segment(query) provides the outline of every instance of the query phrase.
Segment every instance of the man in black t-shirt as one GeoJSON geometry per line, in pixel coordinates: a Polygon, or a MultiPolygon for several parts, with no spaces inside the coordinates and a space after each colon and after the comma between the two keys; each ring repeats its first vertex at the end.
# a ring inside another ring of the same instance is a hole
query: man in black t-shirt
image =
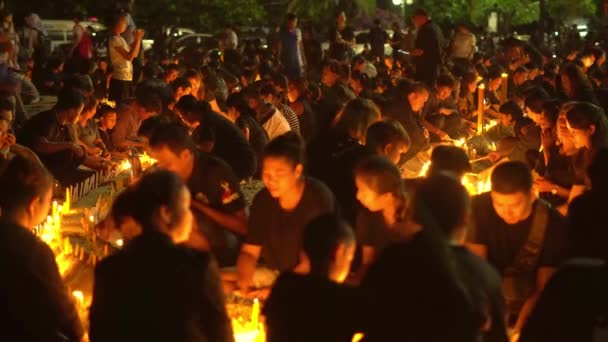
{"type": "Polygon", "coordinates": [[[330,48],[329,55],[330,57],[339,61],[344,61],[352,57],[353,49],[355,42],[354,31],[346,25],[347,18],[345,13],[342,11],[336,15],[336,28],[330,32],[329,41],[330,39],[330,48]]]}
{"type": "Polygon", "coordinates": [[[427,12],[422,9],[418,9],[411,18],[418,30],[416,38],[415,48],[411,53],[414,58],[413,60],[416,71],[416,80],[424,83],[429,87],[433,86],[439,74],[440,65],[442,61],[442,57],[443,37],[440,29],[436,24],[432,22],[427,12]]]}
{"type": "Polygon", "coordinates": [[[185,181],[192,195],[192,206],[198,228],[191,237],[190,243],[195,247],[202,248],[211,248],[221,267],[234,265],[239,246],[239,238],[245,235],[247,231],[247,217],[245,209],[245,203],[237,178],[230,167],[223,161],[196,149],[185,127],[178,124],[168,124],[155,130],[150,140],[151,156],[157,160],[159,167],[176,173],[185,181]]]}
{"type": "Polygon", "coordinates": [[[533,191],[532,174],[526,165],[520,162],[507,162],[497,166],[492,175],[492,192],[477,196],[473,201],[473,228],[468,237],[471,249],[487,259],[503,277],[503,283],[510,319],[514,325],[515,333],[521,329],[544,286],[556,269],[565,259],[565,228],[562,216],[543,202],[537,199],[533,191]]]}

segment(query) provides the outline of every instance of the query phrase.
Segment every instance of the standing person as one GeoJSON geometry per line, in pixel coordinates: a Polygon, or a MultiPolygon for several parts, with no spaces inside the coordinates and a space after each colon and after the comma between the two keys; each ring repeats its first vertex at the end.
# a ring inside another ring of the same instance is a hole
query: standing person
{"type": "Polygon", "coordinates": [[[90,69],[93,57],[93,43],[91,33],[80,23],[80,19],[76,18],[73,30],[73,43],[68,54],[71,58],[72,72],[87,74],[89,69],[90,69]]]}
{"type": "Polygon", "coordinates": [[[296,15],[292,13],[288,13],[286,19],[286,26],[281,30],[278,51],[278,53],[284,72],[289,79],[295,79],[305,77],[306,62],[302,38],[302,34],[298,26],[298,19],[296,15]]]}
{"type": "Polygon", "coordinates": [[[369,33],[369,41],[371,49],[371,54],[374,59],[374,61],[379,60],[383,60],[385,54],[384,49],[385,44],[390,40],[388,35],[382,26],[380,19],[375,19],[374,24],[369,33]]]}
{"type": "Polygon", "coordinates": [[[304,175],[304,157],[305,153],[301,139],[294,133],[287,133],[270,142],[266,148],[262,162],[262,178],[266,187],[258,193],[254,199],[249,220],[249,230],[237,262],[237,272],[239,287],[245,291],[253,287],[259,288],[270,286],[274,281],[278,273],[283,271],[306,272],[309,266],[302,254],[302,242],[304,228],[310,221],[321,215],[335,211],[335,201],[332,193],[325,185],[317,180],[304,175]],[[258,262],[264,260],[264,267],[258,262]]]}
{"type": "Polygon", "coordinates": [[[0,12],[1,27],[0,25],[0,33],[2,33],[11,45],[9,51],[9,58],[8,62],[10,67],[17,69],[21,69],[18,63],[19,50],[21,45],[20,42],[19,37],[15,30],[13,19],[13,14],[5,9],[0,12]]]}
{"type": "Polygon", "coordinates": [[[346,13],[343,10],[337,13],[335,20],[336,26],[330,33],[330,37],[329,38],[330,42],[329,57],[339,61],[347,61],[353,56],[353,48],[355,44],[354,30],[346,25],[347,21],[346,13]]]}
{"type": "Polygon", "coordinates": [[[125,39],[121,36],[127,29],[127,25],[128,13],[121,13],[116,16],[112,25],[112,35],[109,41],[109,53],[113,71],[109,86],[109,100],[118,102],[124,99],[132,98],[134,96],[133,83],[133,65],[132,61],[138,56],[141,46],[142,39],[144,34],[144,30],[137,30],[133,33],[134,39],[132,45],[128,45],[125,39]]]}
{"type": "Polygon", "coordinates": [[[566,231],[563,217],[555,210],[542,201],[537,199],[534,193],[532,173],[523,162],[506,162],[495,167],[491,177],[492,191],[473,198],[473,228],[467,238],[470,248],[477,254],[483,257],[502,275],[508,322],[515,336],[521,330],[545,285],[556,269],[565,260],[566,246],[566,231]]]}
{"type": "Polygon", "coordinates": [[[450,56],[454,63],[462,66],[466,66],[472,59],[473,55],[476,50],[476,38],[467,25],[461,24],[457,26],[457,30],[452,39],[450,44],[451,48],[450,56]]]}
{"type": "Polygon", "coordinates": [[[165,171],[157,171],[142,178],[131,194],[138,203],[131,212],[132,218],[142,227],[142,233],[127,243],[124,249],[102,261],[95,269],[95,281],[90,316],[91,342],[126,340],[189,341],[208,341],[229,342],[234,341],[231,325],[227,315],[217,266],[210,253],[198,251],[179,245],[187,241],[192,230],[192,213],[190,209],[190,193],[181,179],[175,174],[165,171]]]}
{"type": "Polygon", "coordinates": [[[442,60],[442,51],[443,37],[440,29],[431,19],[425,9],[419,9],[414,12],[412,19],[418,31],[414,50],[410,53],[414,57],[413,62],[416,69],[416,80],[424,83],[431,88],[434,84],[439,74],[439,70],[442,60]]]}
{"type": "Polygon", "coordinates": [[[31,231],[45,220],[49,212],[53,190],[53,178],[41,165],[18,156],[9,162],[7,167],[0,177],[0,206],[2,210],[0,221],[0,275],[3,280],[0,284],[0,301],[2,308],[0,315],[0,328],[14,340],[25,341],[80,341],[84,334],[77,312],[60,275],[53,253],[48,245],[33,235],[31,231]]]}

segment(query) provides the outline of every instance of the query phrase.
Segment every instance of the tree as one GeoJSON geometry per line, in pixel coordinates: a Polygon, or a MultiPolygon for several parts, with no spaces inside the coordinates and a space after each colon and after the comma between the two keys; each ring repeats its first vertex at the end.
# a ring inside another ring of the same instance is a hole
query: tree
{"type": "Polygon", "coordinates": [[[367,14],[374,14],[376,7],[376,0],[293,0],[289,0],[287,7],[287,11],[296,13],[300,17],[309,21],[316,25],[321,25],[320,27],[326,28],[328,23],[333,23],[333,18],[337,10],[345,10],[349,16],[354,16],[359,12],[363,12],[367,14]]]}
{"type": "Polygon", "coordinates": [[[594,16],[596,12],[597,8],[596,2],[593,0],[552,0],[550,1],[546,1],[547,12],[556,22],[561,23],[570,19],[594,16]]]}

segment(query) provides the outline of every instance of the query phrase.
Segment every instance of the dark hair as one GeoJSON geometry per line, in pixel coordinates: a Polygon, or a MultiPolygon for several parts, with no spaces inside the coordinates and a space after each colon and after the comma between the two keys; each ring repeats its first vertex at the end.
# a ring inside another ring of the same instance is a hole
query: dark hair
{"type": "Polygon", "coordinates": [[[290,131],[272,140],[265,148],[262,159],[264,160],[269,157],[276,157],[285,159],[294,167],[300,164],[304,165],[305,161],[305,150],[304,143],[298,134],[290,131]]]}
{"type": "Polygon", "coordinates": [[[536,88],[528,94],[524,101],[524,106],[530,108],[533,112],[538,113],[542,113],[545,103],[549,101],[549,97],[545,90],[541,88],[536,88]]]}
{"type": "Polygon", "coordinates": [[[461,178],[466,173],[472,170],[467,154],[463,149],[455,146],[439,145],[433,149],[431,156],[431,162],[428,173],[431,175],[442,172],[450,172],[461,178]]]}
{"type": "Polygon", "coordinates": [[[417,8],[413,13],[412,17],[413,16],[429,17],[428,13],[425,9],[421,8],[417,8]]]}
{"type": "Polygon", "coordinates": [[[0,111],[7,111],[14,112],[15,108],[15,106],[9,99],[4,97],[0,97],[0,111]]]}
{"type": "Polygon", "coordinates": [[[82,93],[83,95],[93,93],[94,91],[94,87],[91,79],[88,75],[74,74],[64,79],[64,89],[73,89],[78,91],[82,93]]]}
{"type": "Polygon", "coordinates": [[[356,177],[362,177],[370,188],[371,189],[378,194],[383,194],[390,193],[401,197],[405,192],[404,184],[399,169],[391,161],[379,156],[371,156],[361,161],[355,168],[354,173],[356,177]]]}
{"type": "Polygon", "coordinates": [[[189,80],[185,77],[178,77],[172,82],[171,82],[170,86],[173,92],[175,93],[180,88],[184,89],[189,88],[193,87],[192,86],[189,80]]]}
{"type": "Polygon", "coordinates": [[[368,129],[371,124],[380,119],[381,116],[379,108],[370,100],[361,98],[357,98],[350,101],[345,105],[340,114],[336,117],[335,126],[337,130],[351,135],[356,134],[359,136],[365,136],[368,129]]]}
{"type": "MultiPolygon", "coordinates": [[[[0,176],[0,206],[3,216],[16,210],[26,208],[34,198],[43,196],[47,191],[53,187],[53,179],[49,172],[40,164],[18,155],[9,161],[6,167],[0,176]]],[[[29,229],[34,227],[25,227],[29,229]]]]}
{"type": "Polygon", "coordinates": [[[596,152],[587,170],[588,177],[591,182],[592,188],[595,191],[604,191],[608,190],[608,180],[605,175],[608,174],[608,148],[602,148],[596,152]]]}
{"type": "Polygon", "coordinates": [[[389,144],[402,143],[410,147],[410,139],[408,134],[400,122],[394,119],[387,118],[373,124],[368,128],[366,136],[366,146],[375,151],[380,148],[382,149],[389,144]]]}
{"type": "Polygon", "coordinates": [[[289,12],[291,13],[287,13],[286,17],[286,21],[292,21],[297,19],[297,15],[296,14],[289,12]]]}
{"type": "Polygon", "coordinates": [[[273,96],[275,100],[277,99],[279,94],[278,93],[273,85],[269,83],[266,83],[261,87],[259,91],[262,96],[266,96],[271,95],[273,96]]]}
{"type": "Polygon", "coordinates": [[[205,109],[202,102],[192,95],[186,95],[181,97],[179,101],[175,104],[175,109],[183,114],[190,113],[202,113],[205,109]]]}
{"type": "Polygon", "coordinates": [[[117,115],[117,110],[113,107],[109,105],[105,104],[101,104],[103,105],[98,106],[96,113],[96,114],[99,118],[103,118],[104,117],[108,114],[111,113],[116,113],[117,115]]]}
{"type": "Polygon", "coordinates": [[[82,93],[77,90],[69,88],[63,88],[58,95],[57,102],[54,108],[59,111],[74,109],[84,105],[85,103],[85,98],[82,93]]]}
{"type": "Polygon", "coordinates": [[[183,125],[175,123],[172,123],[160,126],[155,129],[150,139],[149,145],[153,148],[157,148],[165,146],[175,154],[179,155],[183,150],[187,149],[193,152],[196,150],[194,143],[187,129],[183,125]]]}
{"type": "Polygon", "coordinates": [[[594,47],[592,50],[592,52],[596,60],[600,58],[605,55],[606,55],[606,51],[603,48],[599,47],[594,47]]]}
{"type": "Polygon", "coordinates": [[[245,96],[246,95],[241,92],[237,93],[234,93],[229,96],[226,101],[226,108],[234,108],[242,115],[250,115],[254,116],[253,112],[249,106],[247,100],[245,96]]]}
{"type": "Polygon", "coordinates": [[[196,79],[202,80],[202,76],[200,72],[194,69],[189,69],[184,73],[183,77],[187,79],[194,78],[198,78],[196,79]]]}
{"type": "Polygon", "coordinates": [[[167,116],[159,115],[158,116],[154,116],[147,119],[142,122],[137,132],[137,136],[144,137],[150,139],[158,128],[161,128],[171,123],[171,120],[167,116]]]}
{"type": "Polygon", "coordinates": [[[496,65],[489,68],[488,69],[488,73],[487,75],[490,80],[501,78],[503,73],[504,73],[504,70],[501,66],[497,65],[496,65]]]}
{"type": "Polygon", "coordinates": [[[413,217],[416,222],[426,227],[432,225],[438,228],[449,237],[454,234],[456,228],[460,227],[465,223],[469,205],[469,195],[466,189],[454,175],[446,173],[436,173],[425,179],[419,186],[415,192],[413,202],[414,212],[413,217]]]}
{"type": "Polygon", "coordinates": [[[572,128],[579,129],[587,129],[594,124],[595,128],[595,132],[591,138],[592,148],[596,150],[601,148],[608,147],[608,120],[606,117],[603,109],[593,104],[586,102],[579,102],[574,104],[566,114],[566,116],[568,123],[572,128]]]}
{"type": "Polygon", "coordinates": [[[309,259],[311,266],[312,272],[327,272],[328,268],[332,261],[333,255],[337,247],[341,244],[346,244],[351,245],[355,243],[355,235],[352,229],[348,223],[334,214],[325,214],[315,218],[308,223],[305,228],[302,241],[303,249],[309,259]]]}
{"type": "Polygon", "coordinates": [[[136,206],[132,203],[137,203],[138,197],[137,199],[136,193],[132,188],[128,188],[118,195],[114,201],[112,205],[111,213],[113,222],[116,226],[120,226],[126,218],[134,216],[133,213],[136,206]]]}
{"type": "Polygon", "coordinates": [[[172,63],[167,65],[166,65],[164,69],[166,75],[171,71],[179,71],[180,69],[179,65],[174,63],[172,63]]]}
{"type": "Polygon", "coordinates": [[[94,96],[90,96],[85,100],[85,104],[83,110],[83,112],[89,112],[93,110],[97,107],[98,101],[96,97],[94,96]]]}
{"type": "Polygon", "coordinates": [[[143,94],[137,97],[136,101],[139,106],[143,107],[146,112],[150,113],[154,113],[158,114],[162,112],[163,105],[162,101],[159,97],[152,94],[148,94],[148,96],[143,96],[143,94]]]}
{"type": "Polygon", "coordinates": [[[460,82],[460,89],[459,96],[462,97],[466,96],[466,94],[468,94],[468,85],[474,82],[477,82],[477,77],[475,73],[471,72],[467,72],[463,74],[463,75],[460,82]]]}
{"type": "Polygon", "coordinates": [[[513,122],[517,122],[523,118],[524,117],[524,113],[520,106],[514,101],[513,100],[509,100],[502,105],[500,106],[499,111],[500,113],[507,114],[511,116],[513,122]]]}
{"type": "Polygon", "coordinates": [[[174,219],[177,219],[178,206],[180,193],[185,186],[184,182],[175,174],[168,171],[159,170],[152,173],[144,175],[132,191],[132,199],[138,204],[132,207],[131,214],[135,221],[140,224],[144,232],[155,231],[159,228],[155,225],[155,214],[159,213],[161,207],[166,206],[170,211],[174,219]]]}
{"type": "Polygon", "coordinates": [[[498,165],[491,174],[492,191],[503,194],[510,194],[523,193],[527,195],[531,190],[533,185],[533,179],[532,174],[529,168],[525,163],[517,161],[510,161],[498,165]]]}
{"type": "Polygon", "coordinates": [[[361,83],[361,84],[364,89],[368,89],[369,87],[370,82],[369,77],[367,74],[358,71],[354,71],[351,76],[351,80],[357,81],[361,83]]]}
{"type": "Polygon", "coordinates": [[[528,70],[523,66],[519,66],[513,73],[513,75],[520,73],[528,73],[528,70]]]}
{"type": "Polygon", "coordinates": [[[447,74],[444,74],[439,76],[436,82],[436,86],[439,87],[447,87],[451,89],[454,89],[456,85],[456,81],[451,75],[447,74]]]}
{"type": "Polygon", "coordinates": [[[594,92],[593,85],[585,73],[575,64],[569,63],[564,66],[560,71],[560,76],[566,76],[570,81],[572,90],[574,94],[569,100],[582,101],[586,101],[594,103],[597,103],[597,99],[594,92]]]}

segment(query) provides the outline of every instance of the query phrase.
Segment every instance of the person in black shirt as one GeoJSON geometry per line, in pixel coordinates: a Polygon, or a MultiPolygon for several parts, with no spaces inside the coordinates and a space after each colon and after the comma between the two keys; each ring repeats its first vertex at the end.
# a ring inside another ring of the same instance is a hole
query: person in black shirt
{"type": "Polygon", "coordinates": [[[414,195],[414,220],[425,227],[434,226],[444,233],[446,238],[451,244],[451,254],[456,263],[456,271],[463,282],[471,297],[472,301],[483,320],[479,328],[483,333],[483,341],[492,342],[508,342],[505,318],[505,306],[501,278],[497,271],[486,262],[466,249],[463,244],[470,213],[470,202],[469,195],[461,183],[457,174],[446,172],[435,172],[420,183],[414,195]]]}
{"type": "Polygon", "coordinates": [[[116,123],[117,117],[117,113],[115,109],[108,105],[101,105],[97,110],[97,114],[99,118],[99,125],[98,127],[99,135],[107,149],[111,152],[115,152],[115,148],[110,137],[110,132],[114,127],[116,123]]]}
{"type": "Polygon", "coordinates": [[[258,281],[254,279],[256,268],[261,259],[267,269],[280,272],[292,270],[298,272],[308,271],[308,264],[301,258],[302,244],[302,235],[305,225],[319,215],[335,211],[335,203],[333,195],[327,187],[317,180],[304,176],[304,152],[301,139],[294,133],[288,133],[273,140],[267,147],[263,159],[262,178],[266,187],[255,196],[251,209],[249,224],[249,230],[237,262],[237,271],[239,287],[246,292],[252,285],[259,287],[269,286],[272,281],[258,281]]]}
{"type": "Polygon", "coordinates": [[[57,180],[64,184],[74,183],[89,175],[78,170],[78,166],[82,164],[95,169],[102,169],[110,166],[110,162],[101,158],[87,156],[83,148],[77,144],[76,138],[68,127],[76,123],[84,107],[84,98],[77,90],[64,89],[58,97],[58,101],[54,108],[36,115],[26,122],[18,135],[18,141],[23,145],[33,150],[57,180]]]}
{"type": "Polygon", "coordinates": [[[520,162],[506,162],[497,166],[491,175],[492,191],[473,198],[473,227],[467,238],[471,248],[478,254],[484,257],[502,275],[510,322],[516,333],[521,329],[544,286],[555,270],[565,260],[566,246],[566,232],[563,217],[556,211],[534,196],[532,174],[526,165],[520,162]],[[537,244],[536,248],[530,248],[531,244],[537,244]]]}
{"type": "Polygon", "coordinates": [[[366,138],[366,145],[367,149],[374,152],[378,155],[383,156],[392,162],[397,165],[401,159],[402,155],[406,153],[409,149],[410,143],[410,139],[408,134],[403,127],[397,120],[391,119],[384,119],[373,124],[367,129],[366,138]]]}
{"type": "Polygon", "coordinates": [[[417,9],[412,17],[412,19],[418,31],[415,44],[415,48],[411,53],[415,60],[413,60],[416,70],[416,80],[424,83],[431,88],[434,84],[439,74],[439,68],[442,61],[442,51],[443,37],[440,29],[436,24],[432,22],[427,12],[423,9],[417,9]]]}
{"type": "Polygon", "coordinates": [[[231,325],[227,315],[218,268],[211,254],[194,250],[180,245],[188,240],[192,229],[193,216],[190,207],[190,193],[178,175],[166,171],[157,171],[143,177],[132,191],[136,192],[137,204],[130,213],[142,229],[142,234],[125,245],[124,249],[105,259],[96,266],[93,299],[90,311],[90,338],[92,342],[140,340],[177,341],[208,341],[229,342],[234,341],[231,325]]]}
{"type": "Polygon", "coordinates": [[[251,177],[255,172],[257,168],[257,160],[254,149],[242,133],[234,124],[224,117],[212,111],[210,106],[205,102],[199,102],[193,95],[186,95],[180,99],[175,106],[175,110],[189,123],[198,123],[192,134],[195,143],[206,141],[205,132],[211,132],[212,134],[210,153],[215,156],[227,162],[232,168],[239,179],[245,179],[251,177]]]}
{"type": "Polygon", "coordinates": [[[357,315],[360,308],[356,289],[341,285],[348,275],[355,248],[354,234],[348,224],[334,215],[328,214],[314,219],[307,225],[303,234],[303,249],[310,262],[311,268],[309,275],[300,275],[289,272],[282,273],[277,280],[263,310],[267,326],[267,341],[339,341],[350,342],[354,333],[358,331],[357,315]]]}
{"type": "Polygon", "coordinates": [[[193,230],[192,245],[196,245],[197,241],[208,240],[212,250],[221,267],[234,265],[238,251],[238,237],[243,236],[247,233],[247,216],[245,210],[245,202],[241,192],[238,180],[229,166],[221,160],[197,150],[185,127],[178,124],[168,124],[155,130],[150,140],[151,157],[158,161],[158,167],[175,172],[185,181],[192,195],[192,206],[195,210],[197,229],[193,230]]]}
{"type": "Polygon", "coordinates": [[[47,244],[35,237],[31,231],[45,220],[49,212],[52,197],[53,179],[41,165],[18,156],[10,161],[6,169],[0,176],[0,206],[2,213],[0,220],[0,287],[0,327],[7,338],[20,341],[80,341],[84,334],[78,314],[62,280],[52,251],[47,244]]]}
{"type": "Polygon", "coordinates": [[[336,28],[330,32],[329,41],[331,41],[329,54],[331,58],[341,61],[344,61],[351,58],[355,41],[354,33],[352,29],[346,25],[347,19],[346,14],[342,11],[337,13],[336,18],[336,28]]]}

